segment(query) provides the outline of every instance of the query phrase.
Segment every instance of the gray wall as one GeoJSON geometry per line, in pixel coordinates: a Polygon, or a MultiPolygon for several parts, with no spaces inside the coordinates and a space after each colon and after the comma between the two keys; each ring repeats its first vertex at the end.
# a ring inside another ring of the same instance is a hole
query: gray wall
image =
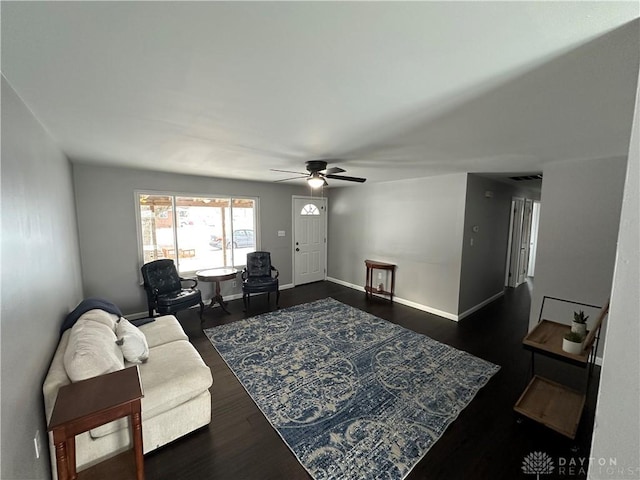
{"type": "MultiPolygon", "coordinates": [[[[149,190],[201,195],[229,195],[259,197],[259,231],[261,243],[259,247],[272,252],[272,263],[280,270],[280,284],[292,284],[291,232],[292,228],[291,195],[308,195],[308,188],[294,185],[240,181],[139,170],[74,163],[73,170],[78,218],[83,284],[86,296],[99,296],[107,298],[119,305],[125,314],[146,312],[146,298],[140,283],[140,265],[137,243],[135,190],[149,190]],[[286,232],[286,237],[277,237],[278,229],[286,232]]],[[[223,296],[240,292],[239,284],[235,291],[228,281],[221,284],[223,296]]],[[[211,294],[211,284],[201,283],[203,294],[208,299],[211,294]]]]}
{"type": "Polygon", "coordinates": [[[79,254],[71,169],[69,162],[2,76],[2,165],[1,169],[2,227],[1,370],[2,375],[1,410],[2,433],[0,477],[4,479],[37,479],[49,477],[48,443],[44,416],[42,384],[59,337],[59,328],[65,316],[82,298],[79,254]],[[40,459],[35,459],[34,436],[38,429],[41,449],[40,459]]]}
{"type": "Polygon", "coordinates": [[[591,457],[598,459],[614,458],[617,462],[616,475],[611,475],[607,470],[593,464],[589,471],[588,479],[619,478],[637,478],[640,474],[640,378],[640,356],[639,352],[640,328],[640,299],[638,295],[640,282],[640,185],[640,94],[636,99],[635,119],[631,141],[618,240],[618,246],[611,301],[600,381],[599,395],[596,410],[591,457]],[[624,475],[617,476],[617,468],[623,469],[624,475]]]}
{"type": "Polygon", "coordinates": [[[516,189],[504,184],[471,174],[468,175],[465,207],[464,238],[462,249],[462,260],[459,305],[459,312],[464,313],[503,291],[504,285],[509,229],[511,201],[516,189]],[[485,191],[491,191],[494,196],[488,199],[485,195],[485,191]],[[478,226],[478,233],[472,231],[473,226],[478,226]]]}
{"type": "Polygon", "coordinates": [[[364,264],[365,259],[391,262],[397,264],[396,296],[416,304],[453,315],[457,315],[460,279],[462,238],[467,174],[451,175],[330,189],[328,237],[328,276],[353,285],[364,286],[366,270],[364,264]]]}
{"type": "MultiPolygon", "coordinates": [[[[536,273],[530,311],[530,329],[537,323],[543,296],[551,296],[596,305],[604,305],[610,296],[616,253],[619,221],[626,168],[626,157],[606,160],[587,160],[556,162],[545,166],[542,193],[537,255],[535,269],[536,273]]],[[[545,303],[544,317],[564,323],[571,323],[570,311],[575,309],[572,305],[568,313],[561,315],[562,307],[553,303],[545,303]]],[[[589,321],[596,319],[594,314],[589,321]]]]}
{"type": "MultiPolygon", "coordinates": [[[[604,305],[610,297],[616,254],[620,215],[626,168],[626,157],[604,160],[587,160],[556,162],[545,166],[542,187],[538,241],[535,270],[536,274],[531,301],[529,329],[533,328],[539,319],[543,296],[555,297],[593,305],[604,305]]],[[[573,311],[584,309],[589,316],[588,326],[597,318],[599,310],[548,300],[544,305],[543,318],[569,324],[573,317],[573,311]]],[[[597,356],[601,357],[608,327],[606,321],[601,330],[597,356]]]]}
{"type": "Polygon", "coordinates": [[[399,301],[454,319],[502,292],[504,285],[511,199],[515,196],[538,199],[539,195],[534,192],[474,174],[458,174],[335,189],[330,190],[329,215],[328,276],[351,285],[364,286],[365,280],[364,259],[372,259],[398,264],[396,292],[399,301]],[[493,198],[485,198],[485,190],[493,191],[493,198]],[[472,233],[472,225],[479,225],[479,233],[472,233]]]}

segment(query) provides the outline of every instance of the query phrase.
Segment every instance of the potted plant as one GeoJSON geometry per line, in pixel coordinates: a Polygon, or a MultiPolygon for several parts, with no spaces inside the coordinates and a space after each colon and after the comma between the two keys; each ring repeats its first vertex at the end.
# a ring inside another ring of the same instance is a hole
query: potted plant
{"type": "Polygon", "coordinates": [[[585,313],[581,310],[578,312],[574,312],[574,318],[572,322],[571,331],[579,334],[586,337],[586,326],[587,328],[586,322],[589,316],[584,314],[585,313]]]}
{"type": "Polygon", "coordinates": [[[564,334],[562,349],[568,353],[579,355],[582,351],[583,347],[584,335],[571,331],[564,334]]]}

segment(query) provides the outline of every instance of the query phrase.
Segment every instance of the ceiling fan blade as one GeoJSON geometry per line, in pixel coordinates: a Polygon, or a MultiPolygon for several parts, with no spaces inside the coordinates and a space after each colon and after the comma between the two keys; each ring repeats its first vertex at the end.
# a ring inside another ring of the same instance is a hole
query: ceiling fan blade
{"type": "Polygon", "coordinates": [[[328,174],[324,176],[327,178],[341,180],[349,181],[353,182],[364,183],[367,179],[359,177],[344,176],[329,174],[328,174]]]}
{"type": "Polygon", "coordinates": [[[327,175],[339,173],[346,172],[345,170],[339,167],[333,167],[329,168],[318,173],[321,173],[325,175],[327,175]]]}
{"type": "Polygon", "coordinates": [[[287,181],[299,179],[303,179],[308,177],[308,175],[302,175],[304,176],[293,177],[282,179],[276,180],[274,181],[275,183],[287,181]]]}
{"type": "Polygon", "coordinates": [[[285,170],[273,169],[269,169],[270,171],[287,173],[291,173],[301,175],[308,176],[308,173],[302,172],[291,171],[285,170]]]}

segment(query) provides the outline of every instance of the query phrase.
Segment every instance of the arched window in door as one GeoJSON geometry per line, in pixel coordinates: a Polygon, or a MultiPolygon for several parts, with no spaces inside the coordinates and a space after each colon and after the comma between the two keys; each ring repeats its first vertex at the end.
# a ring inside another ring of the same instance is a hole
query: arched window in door
{"type": "Polygon", "coordinates": [[[301,210],[300,215],[306,216],[307,215],[320,215],[320,212],[318,208],[313,204],[305,204],[301,210]]]}

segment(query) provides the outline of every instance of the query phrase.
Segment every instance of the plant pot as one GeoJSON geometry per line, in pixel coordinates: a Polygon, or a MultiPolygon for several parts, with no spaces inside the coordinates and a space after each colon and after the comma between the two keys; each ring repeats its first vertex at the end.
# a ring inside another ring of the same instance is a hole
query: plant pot
{"type": "Polygon", "coordinates": [[[565,352],[577,355],[581,354],[583,347],[583,342],[573,342],[563,338],[563,341],[562,348],[565,352]]]}
{"type": "Polygon", "coordinates": [[[586,337],[587,327],[586,323],[578,323],[572,320],[571,331],[579,334],[586,337]]]}

